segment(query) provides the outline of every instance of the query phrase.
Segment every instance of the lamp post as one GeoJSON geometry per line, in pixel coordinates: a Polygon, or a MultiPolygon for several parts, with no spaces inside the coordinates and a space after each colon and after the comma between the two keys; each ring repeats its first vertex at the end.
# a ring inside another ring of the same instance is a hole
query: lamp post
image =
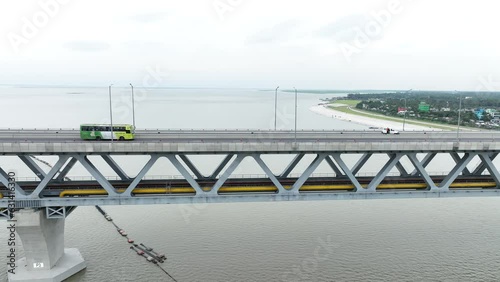
{"type": "Polygon", "coordinates": [[[407,98],[402,98],[399,100],[404,100],[405,104],[404,102],[404,114],[403,129],[403,133],[405,130],[406,115],[407,113],[407,98]]]}
{"type": "MultiPolygon", "coordinates": [[[[405,106],[404,116],[403,127],[403,131],[405,131],[405,127],[407,112],[407,97],[405,98],[401,98],[404,99],[405,103],[404,108],[405,106]]],[[[413,89],[411,89],[407,91],[406,94],[410,94],[411,93],[413,89]]]]}
{"type": "Polygon", "coordinates": [[[109,96],[110,110],[110,114],[111,130],[111,142],[113,143],[114,136],[112,135],[114,135],[113,130],[113,121],[112,108],[112,104],[111,87],[114,85],[112,84],[110,85],[109,86],[109,96]]]}
{"type": "Polygon", "coordinates": [[[277,92],[280,87],[278,86],[275,91],[275,114],[274,129],[276,132],[277,124],[277,92]]]}
{"type": "Polygon", "coordinates": [[[129,83],[131,87],[132,101],[132,106],[133,122],[133,126],[135,130],[135,111],[134,94],[134,88],[132,84],[130,83],[129,83]]]}
{"type": "Polygon", "coordinates": [[[458,115],[457,132],[457,143],[459,139],[460,122],[461,120],[461,115],[462,101],[462,97],[460,93],[459,100],[459,108],[458,115]]]}
{"type": "Polygon", "coordinates": [[[295,94],[295,129],[294,133],[295,145],[297,141],[297,99],[298,101],[297,96],[298,98],[297,94],[297,90],[294,86],[295,94]]]}

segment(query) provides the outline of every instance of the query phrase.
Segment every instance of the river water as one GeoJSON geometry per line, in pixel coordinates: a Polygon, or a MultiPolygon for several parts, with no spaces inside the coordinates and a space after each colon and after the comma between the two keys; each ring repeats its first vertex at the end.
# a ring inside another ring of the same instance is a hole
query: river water
{"type": "MultiPolygon", "coordinates": [[[[162,265],[179,281],[500,281],[500,200],[495,198],[473,198],[467,199],[369,200],[345,201],[143,206],[107,206],[103,207],[133,239],[166,253],[168,261],[162,265]]],[[[274,91],[230,89],[162,89],[148,90],[136,89],[136,123],[138,128],[230,129],[270,129],[274,127],[274,91]]],[[[83,88],[1,87],[0,128],[76,128],[81,123],[109,123],[108,88],[83,88]]],[[[93,207],[78,207],[66,220],[65,246],[79,248],[89,267],[67,281],[170,281],[161,271],[133,253],[125,241],[93,207]]],[[[365,126],[321,116],[310,111],[310,107],[333,95],[299,94],[298,113],[298,129],[365,130],[365,126]]],[[[113,88],[113,123],[132,123],[129,88],[113,88]]],[[[294,128],[294,93],[279,92],[277,129],[294,128]]],[[[15,170],[20,177],[32,177],[16,158],[2,157],[0,163],[1,168],[15,170]]],[[[273,171],[280,171],[289,159],[275,156],[266,160],[273,171]]],[[[201,157],[194,160],[205,173],[213,168],[214,160],[201,157]]],[[[176,172],[161,163],[150,172],[155,175],[171,175],[176,172]]],[[[241,166],[234,174],[261,173],[250,162],[241,166]]],[[[132,175],[144,160],[137,156],[137,163],[122,163],[125,170],[132,175]]],[[[429,169],[437,173],[452,159],[444,159],[431,165],[429,169]]],[[[7,232],[0,232],[1,251],[4,255],[7,249],[7,232]]],[[[377,157],[364,168],[367,174],[376,171],[377,157]]],[[[0,280],[6,280],[5,256],[1,255],[0,260],[3,269],[0,280]]],[[[84,170],[76,166],[71,177],[84,176],[84,170]]],[[[319,172],[327,172],[327,166],[321,166],[319,172]]],[[[0,221],[0,229],[5,230],[5,222],[0,221]]],[[[48,161],[56,161],[50,157],[42,157],[48,161]]],[[[105,175],[111,172],[102,167],[105,175]]]]}

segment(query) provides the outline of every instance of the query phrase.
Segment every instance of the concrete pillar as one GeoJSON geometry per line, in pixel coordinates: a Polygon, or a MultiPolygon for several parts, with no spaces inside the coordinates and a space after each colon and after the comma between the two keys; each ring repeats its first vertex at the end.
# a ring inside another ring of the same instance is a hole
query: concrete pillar
{"type": "Polygon", "coordinates": [[[26,256],[27,267],[29,271],[36,270],[50,270],[62,256],[64,252],[64,224],[65,219],[47,219],[44,213],[39,210],[35,211],[30,209],[28,210],[21,210],[15,214],[17,221],[17,231],[22,241],[26,256]]]}
{"type": "Polygon", "coordinates": [[[24,209],[15,213],[16,225],[16,231],[21,240],[26,257],[17,261],[17,266],[15,274],[9,273],[9,281],[42,282],[58,282],[68,278],[86,267],[86,263],[77,249],[64,249],[64,218],[54,219],[46,219],[45,210],[24,209]]]}

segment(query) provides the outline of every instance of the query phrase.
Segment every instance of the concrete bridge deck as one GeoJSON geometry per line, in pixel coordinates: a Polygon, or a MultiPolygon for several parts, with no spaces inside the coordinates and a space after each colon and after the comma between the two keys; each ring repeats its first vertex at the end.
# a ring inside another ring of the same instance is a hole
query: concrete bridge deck
{"type": "Polygon", "coordinates": [[[329,152],[447,152],[486,151],[491,152],[500,151],[500,133],[494,132],[488,132],[460,133],[458,139],[456,132],[403,132],[398,135],[383,135],[379,130],[369,131],[298,131],[296,135],[293,131],[239,131],[217,130],[213,131],[185,130],[147,130],[137,131],[136,139],[132,141],[81,141],[78,130],[0,130],[0,154],[5,155],[32,154],[62,154],[66,153],[89,154],[137,154],[160,153],[225,154],[230,152],[279,153],[301,152],[306,153],[329,152]]]}

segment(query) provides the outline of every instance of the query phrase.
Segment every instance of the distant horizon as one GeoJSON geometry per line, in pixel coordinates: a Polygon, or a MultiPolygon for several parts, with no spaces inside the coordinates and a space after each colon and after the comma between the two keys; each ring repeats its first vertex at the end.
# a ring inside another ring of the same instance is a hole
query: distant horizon
{"type": "MultiPolygon", "coordinates": [[[[333,94],[345,92],[403,92],[410,91],[407,89],[351,89],[319,88],[305,88],[303,89],[297,88],[297,93],[320,94],[333,94]],[[325,93],[316,93],[321,91],[325,93]]],[[[146,87],[133,85],[134,88],[149,89],[203,89],[242,90],[275,91],[275,88],[243,87],[215,87],[193,86],[166,86],[146,87]]],[[[4,87],[33,88],[103,88],[107,89],[110,85],[97,86],[99,85],[69,85],[33,84],[0,84],[0,87],[4,87]]],[[[484,91],[462,90],[433,90],[422,89],[418,90],[413,90],[410,92],[451,92],[474,93],[500,93],[500,91],[484,91]]],[[[294,92],[294,88],[280,88],[277,92],[294,92]]],[[[130,88],[130,85],[113,85],[113,88],[130,88]]]]}

